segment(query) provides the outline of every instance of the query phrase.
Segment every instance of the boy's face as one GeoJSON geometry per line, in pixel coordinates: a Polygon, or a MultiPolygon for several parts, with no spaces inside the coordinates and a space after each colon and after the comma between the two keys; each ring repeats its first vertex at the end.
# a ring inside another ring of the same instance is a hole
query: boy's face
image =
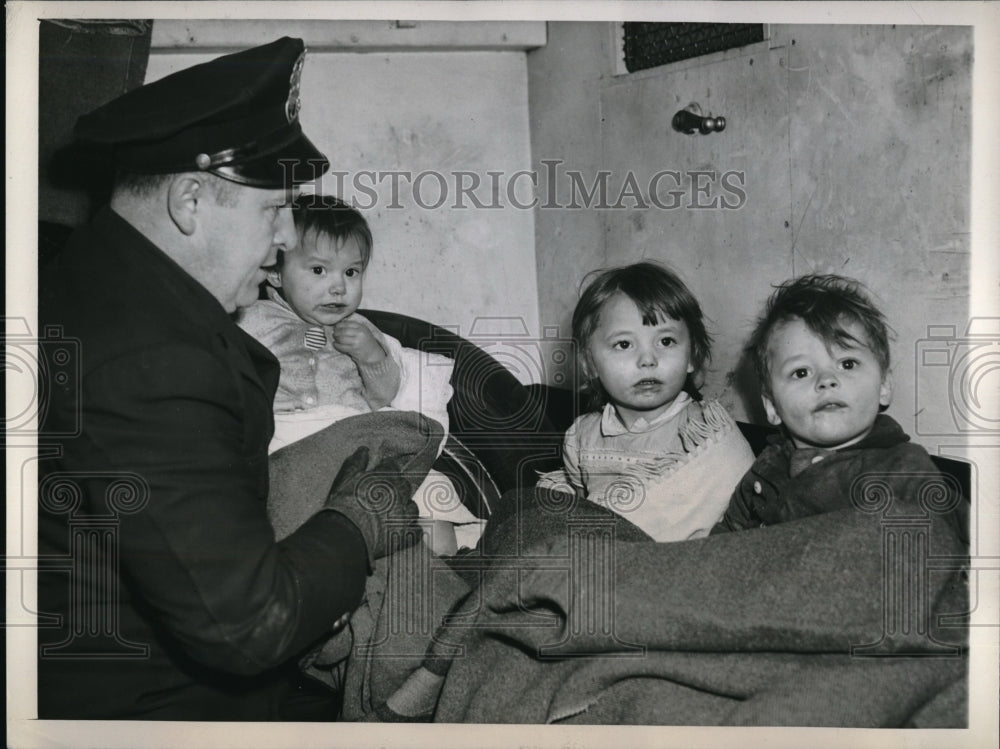
{"type": "Polygon", "coordinates": [[[283,268],[269,273],[268,278],[272,285],[281,288],[283,296],[294,311],[305,321],[321,325],[334,325],[355,312],[362,301],[364,269],[362,252],[357,240],[352,236],[341,242],[330,236],[310,234],[301,238],[296,250],[284,253],[283,268]]]}
{"type": "Polygon", "coordinates": [[[768,339],[769,394],[762,397],[770,424],[783,424],[797,447],[839,448],[858,442],[871,431],[880,406],[887,406],[891,399],[891,383],[867,345],[867,338],[862,327],[854,322],[844,322],[843,329],[861,343],[842,347],[836,343],[828,343],[797,318],[775,326],[768,339]]]}
{"type": "Polygon", "coordinates": [[[641,311],[629,296],[619,293],[609,299],[600,309],[599,324],[589,339],[586,354],[586,366],[589,374],[597,376],[626,426],[630,427],[640,415],[650,421],[668,409],[682,390],[688,374],[693,372],[690,337],[685,322],[661,316],[655,325],[644,325],[641,311]]]}

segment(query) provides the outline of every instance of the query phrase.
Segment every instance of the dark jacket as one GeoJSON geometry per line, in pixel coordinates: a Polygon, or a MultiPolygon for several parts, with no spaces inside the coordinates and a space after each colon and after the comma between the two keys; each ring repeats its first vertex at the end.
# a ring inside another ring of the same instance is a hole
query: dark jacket
{"type": "Polygon", "coordinates": [[[891,417],[882,414],[877,417],[871,432],[860,442],[840,450],[799,450],[784,434],[774,435],[736,488],[724,516],[712,533],[740,530],[776,524],[823,513],[852,508],[891,515],[899,511],[900,503],[926,505],[923,511],[951,513],[960,508],[961,497],[953,494],[924,448],[909,441],[909,437],[891,417]]]}
{"type": "Polygon", "coordinates": [[[278,377],[277,363],[269,352],[240,330],[211,294],[124,220],[107,208],[88,227],[77,232],[40,277],[40,327],[49,339],[66,341],[77,362],[54,371],[44,384],[48,397],[39,451],[39,553],[54,570],[39,575],[39,716],[45,718],[277,719],[276,699],[284,686],[278,667],[328,633],[333,621],[359,603],[366,576],[366,546],[356,528],[340,515],[322,511],[278,544],[264,510],[268,484],[267,446],[273,431],[272,401],[278,377]]]}

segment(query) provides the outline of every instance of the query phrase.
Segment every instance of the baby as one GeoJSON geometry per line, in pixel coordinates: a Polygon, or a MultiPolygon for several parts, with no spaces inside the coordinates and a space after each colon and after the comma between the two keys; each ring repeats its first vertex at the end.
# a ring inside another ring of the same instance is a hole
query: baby
{"type": "Polygon", "coordinates": [[[710,342],[699,304],[685,284],[674,273],[650,261],[600,272],[583,292],[573,315],[573,335],[581,355],[586,387],[599,410],[580,416],[566,433],[563,450],[564,470],[543,476],[539,486],[556,489],[566,480],[576,493],[623,515],[657,541],[677,541],[706,536],[725,511],[732,489],[753,461],[753,452],[725,408],[719,402],[702,400],[695,381],[702,376],[710,356],[710,342]]]}
{"type": "Polygon", "coordinates": [[[366,221],[357,211],[331,195],[309,195],[300,197],[293,212],[300,245],[292,252],[279,251],[275,268],[268,273],[268,297],[243,310],[237,322],[264,345],[279,359],[281,372],[273,407],[277,414],[335,406],[353,414],[373,411],[390,404],[400,387],[399,342],[388,338],[356,311],[362,301],[364,276],[372,252],[372,237],[366,221]]]}
{"type": "MultiPolygon", "coordinates": [[[[449,382],[454,363],[445,357],[402,347],[398,340],[381,332],[357,311],[363,299],[363,285],[373,246],[371,231],[362,214],[339,199],[329,195],[303,195],[296,202],[293,212],[299,245],[292,251],[279,251],[276,265],[268,274],[267,300],[260,300],[240,312],[237,323],[270,350],[280,362],[280,377],[274,401],[275,434],[269,447],[271,453],[347,417],[389,408],[422,412],[448,429],[447,403],[453,393],[449,382]]],[[[423,515],[465,526],[459,530],[461,537],[435,546],[445,552],[454,544],[473,545],[481,530],[481,522],[458,501],[452,487],[450,503],[437,496],[447,479],[434,471],[414,497],[423,515]],[[432,510],[424,494],[436,496],[432,510]]],[[[447,539],[439,525],[435,535],[447,539]]]]}
{"type": "MultiPolygon", "coordinates": [[[[763,405],[769,422],[783,430],[760,455],[735,490],[725,517],[712,533],[752,528],[850,507],[864,492],[857,479],[870,475],[897,500],[915,501],[925,484],[939,475],[926,450],[912,442],[893,418],[881,413],[891,402],[889,330],[883,315],[855,281],[835,275],[808,275],[782,284],[770,298],[747,347],[761,384],[763,405]]],[[[954,522],[961,527],[961,503],[956,496],[954,522]]]]}

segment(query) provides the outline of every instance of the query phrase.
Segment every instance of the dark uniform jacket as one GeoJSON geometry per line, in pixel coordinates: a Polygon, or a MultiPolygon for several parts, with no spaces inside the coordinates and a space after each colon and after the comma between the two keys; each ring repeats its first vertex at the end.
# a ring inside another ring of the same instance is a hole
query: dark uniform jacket
{"type": "Polygon", "coordinates": [[[724,516],[712,533],[749,529],[843,509],[855,509],[889,516],[919,506],[921,512],[948,514],[957,533],[964,538],[964,502],[941,475],[924,448],[912,442],[895,420],[880,413],[869,435],[857,443],[839,450],[800,449],[784,434],[774,435],[737,486],[724,516]]]}
{"type": "Polygon", "coordinates": [[[87,228],[78,231],[40,277],[39,322],[48,340],[62,340],[76,361],[45,373],[42,435],[39,439],[39,551],[49,570],[39,574],[39,716],[45,718],[275,719],[283,682],[278,668],[330,631],[333,621],[360,601],[367,569],[365,545],[355,526],[338,514],[322,511],[278,544],[264,511],[268,482],[267,446],[273,432],[272,403],[279,370],[271,354],[237,327],[212,295],[117,214],[105,208],[87,228]]]}

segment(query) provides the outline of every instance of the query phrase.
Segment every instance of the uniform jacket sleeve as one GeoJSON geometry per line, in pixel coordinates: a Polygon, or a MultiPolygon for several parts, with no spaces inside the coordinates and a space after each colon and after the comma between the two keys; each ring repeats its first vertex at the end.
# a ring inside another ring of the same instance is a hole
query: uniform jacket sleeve
{"type": "Polygon", "coordinates": [[[265,499],[267,489],[266,442],[270,435],[270,399],[249,368],[236,367],[221,335],[214,348],[169,342],[129,352],[89,370],[83,382],[84,443],[67,452],[67,468],[91,473],[88,497],[114,497],[110,475],[124,471],[138,477],[147,498],[119,511],[118,554],[121,570],[183,651],[200,663],[233,673],[254,674],[283,662],[326,633],[339,616],[359,603],[365,579],[365,546],[355,528],[334,513],[321,512],[291,536],[278,544],[266,517],[265,499]]]}

